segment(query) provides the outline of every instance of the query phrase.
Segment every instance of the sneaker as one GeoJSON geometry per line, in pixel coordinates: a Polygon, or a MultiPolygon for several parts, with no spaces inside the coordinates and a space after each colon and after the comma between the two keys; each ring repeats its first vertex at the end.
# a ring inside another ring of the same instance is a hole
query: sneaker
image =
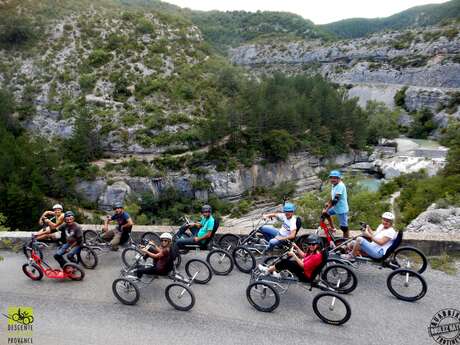
{"type": "Polygon", "coordinates": [[[282,277],[280,273],[275,271],[271,273],[272,277],[277,278],[281,278],[282,277]]]}
{"type": "Polygon", "coordinates": [[[261,272],[266,273],[268,272],[268,267],[264,265],[260,264],[259,263],[258,268],[261,272]]]}
{"type": "Polygon", "coordinates": [[[339,257],[342,259],[350,261],[355,261],[355,256],[354,256],[351,254],[343,254],[339,257]]]}

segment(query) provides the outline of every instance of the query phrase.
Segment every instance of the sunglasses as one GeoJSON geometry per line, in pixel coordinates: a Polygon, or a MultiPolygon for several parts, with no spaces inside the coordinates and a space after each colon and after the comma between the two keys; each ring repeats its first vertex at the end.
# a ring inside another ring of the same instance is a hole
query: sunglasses
{"type": "Polygon", "coordinates": [[[168,242],[170,241],[166,239],[162,239],[159,241],[164,242],[168,242]]]}

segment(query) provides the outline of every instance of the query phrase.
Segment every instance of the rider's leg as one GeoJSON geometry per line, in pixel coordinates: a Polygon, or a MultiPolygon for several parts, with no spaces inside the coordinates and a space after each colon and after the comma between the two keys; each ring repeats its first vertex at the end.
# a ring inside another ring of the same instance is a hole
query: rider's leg
{"type": "Polygon", "coordinates": [[[330,209],[323,213],[323,215],[329,224],[329,226],[331,229],[335,229],[335,227],[333,221],[332,216],[336,214],[335,210],[332,208],[330,208],[330,209]]]}
{"type": "Polygon", "coordinates": [[[372,242],[370,242],[365,239],[361,237],[357,238],[357,243],[359,243],[359,249],[364,252],[372,258],[377,259],[381,258],[384,254],[384,249],[372,242]]]}
{"type": "Polygon", "coordinates": [[[337,214],[338,220],[339,218],[340,229],[342,230],[344,239],[349,237],[348,217],[348,213],[343,213],[341,214],[337,214]]]}
{"type": "Polygon", "coordinates": [[[157,274],[157,269],[155,266],[151,266],[147,267],[145,266],[141,266],[137,268],[132,272],[139,278],[140,278],[145,274],[154,275],[152,274],[157,274]]]}
{"type": "Polygon", "coordinates": [[[63,256],[67,249],[69,248],[70,244],[66,243],[65,244],[58,248],[58,249],[54,256],[55,259],[59,264],[62,268],[65,265],[66,261],[63,256]]]}
{"type": "Polygon", "coordinates": [[[185,233],[188,228],[189,230],[189,225],[182,225],[177,232],[176,237],[177,235],[177,239],[178,238],[182,237],[185,233]]]}
{"type": "Polygon", "coordinates": [[[289,259],[284,259],[286,260],[282,260],[275,265],[270,267],[269,272],[272,268],[273,272],[274,270],[278,271],[287,270],[294,274],[295,275],[300,279],[304,279],[303,268],[298,265],[298,263],[289,259]]]}
{"type": "Polygon", "coordinates": [[[111,246],[112,246],[112,250],[118,250],[118,246],[119,246],[122,234],[119,232],[115,232],[113,238],[110,242],[111,246]]]}
{"type": "Polygon", "coordinates": [[[77,258],[74,256],[77,254],[81,251],[81,246],[75,246],[75,247],[70,250],[70,251],[66,256],[69,261],[73,262],[77,262],[77,258]]]}
{"type": "Polygon", "coordinates": [[[275,247],[279,246],[285,242],[286,241],[275,239],[277,238],[272,238],[269,242],[269,244],[266,250],[266,251],[270,251],[271,250],[275,247]]]}
{"type": "Polygon", "coordinates": [[[37,240],[41,240],[46,239],[50,236],[51,232],[51,231],[50,227],[46,227],[46,228],[41,230],[37,232],[36,237],[37,240]]]}
{"type": "Polygon", "coordinates": [[[129,239],[129,234],[131,233],[132,227],[127,227],[129,228],[123,228],[121,232],[120,244],[122,244],[126,243],[129,239]]]}
{"type": "Polygon", "coordinates": [[[181,249],[185,247],[186,245],[190,245],[197,244],[192,237],[188,238],[181,238],[177,240],[176,240],[174,245],[176,248],[177,249],[181,249]]]}
{"type": "Polygon", "coordinates": [[[104,240],[108,241],[112,240],[115,234],[116,233],[112,230],[105,230],[101,236],[104,240]]]}
{"type": "Polygon", "coordinates": [[[272,226],[268,225],[264,225],[258,229],[258,232],[262,233],[262,234],[267,241],[269,241],[273,238],[279,235],[279,230],[272,226]]]}

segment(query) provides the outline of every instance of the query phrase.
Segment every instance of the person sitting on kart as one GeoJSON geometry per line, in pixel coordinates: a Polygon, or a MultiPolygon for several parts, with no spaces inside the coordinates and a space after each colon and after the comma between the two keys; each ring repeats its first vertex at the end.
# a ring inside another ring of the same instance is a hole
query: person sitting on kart
{"type": "Polygon", "coordinates": [[[307,252],[303,252],[294,242],[293,247],[293,251],[286,253],[289,257],[280,261],[274,265],[268,267],[263,265],[258,266],[259,270],[267,274],[271,274],[275,277],[279,278],[281,277],[278,271],[287,270],[299,278],[300,281],[310,282],[313,277],[313,273],[318,266],[321,265],[323,259],[321,251],[321,239],[316,235],[310,235],[307,240],[308,248],[307,252]]]}
{"type": "Polygon", "coordinates": [[[210,205],[204,205],[201,209],[201,218],[199,222],[183,225],[178,231],[176,235],[177,239],[175,242],[175,246],[179,249],[183,249],[187,245],[199,244],[204,242],[204,241],[212,236],[212,232],[214,228],[215,221],[213,216],[211,215],[212,209],[210,205]],[[193,237],[184,237],[185,233],[188,228],[191,232],[193,237]]]}
{"type": "Polygon", "coordinates": [[[67,257],[71,262],[76,262],[75,254],[78,254],[81,248],[81,245],[83,241],[83,233],[80,225],[75,222],[75,217],[73,211],[67,211],[64,215],[65,220],[65,224],[59,227],[62,234],[62,238],[65,239],[65,244],[59,247],[54,257],[61,267],[62,267],[67,263],[63,256],[68,251],[67,257]]]}
{"type": "Polygon", "coordinates": [[[397,237],[397,233],[392,226],[395,218],[393,213],[389,212],[382,213],[382,223],[377,228],[375,232],[367,224],[362,236],[358,237],[352,244],[353,245],[351,253],[342,255],[342,258],[349,260],[354,260],[359,254],[363,253],[374,259],[379,259],[383,257],[395,238],[397,237]]]}
{"type": "Polygon", "coordinates": [[[134,224],[132,219],[128,213],[124,209],[123,204],[119,203],[115,203],[112,209],[116,212],[111,216],[107,216],[104,223],[103,230],[102,238],[110,242],[113,251],[117,251],[119,244],[125,243],[128,239],[130,233],[134,224]],[[116,221],[118,224],[115,230],[109,230],[109,223],[112,221],[116,221]]]}
{"type": "Polygon", "coordinates": [[[270,225],[264,225],[258,230],[264,237],[269,243],[267,247],[264,251],[264,253],[271,250],[275,247],[285,243],[284,241],[290,240],[294,240],[296,235],[297,229],[297,217],[294,215],[295,207],[292,203],[286,202],[283,207],[283,213],[271,213],[262,215],[262,218],[266,219],[270,219],[275,218],[281,222],[282,222],[281,228],[278,229],[270,225]]]}
{"type": "Polygon", "coordinates": [[[169,233],[163,233],[160,237],[161,242],[159,247],[154,244],[153,242],[149,242],[151,246],[148,251],[144,246],[139,248],[142,253],[147,256],[153,258],[154,264],[151,266],[137,266],[131,273],[135,275],[139,278],[141,278],[143,274],[156,275],[168,275],[173,268],[172,251],[171,245],[172,241],[172,235],[169,233]]]}
{"type": "Polygon", "coordinates": [[[47,240],[45,239],[58,240],[61,233],[57,230],[59,226],[63,224],[64,220],[63,207],[59,204],[55,204],[52,211],[45,211],[41,216],[39,220],[39,224],[44,227],[43,229],[34,234],[37,240],[47,240]]]}
{"type": "Polygon", "coordinates": [[[322,216],[328,220],[330,228],[335,229],[331,216],[336,215],[339,221],[340,229],[342,230],[344,239],[349,237],[348,216],[349,208],[347,198],[347,191],[345,185],[341,179],[342,175],[341,175],[340,171],[332,170],[329,175],[330,181],[332,185],[331,194],[331,200],[326,203],[325,207],[322,211],[322,216]]]}

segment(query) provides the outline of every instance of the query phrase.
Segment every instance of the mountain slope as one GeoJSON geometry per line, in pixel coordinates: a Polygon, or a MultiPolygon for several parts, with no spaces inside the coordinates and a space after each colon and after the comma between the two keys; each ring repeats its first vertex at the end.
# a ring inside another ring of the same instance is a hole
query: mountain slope
{"type": "Polygon", "coordinates": [[[460,18],[460,0],[452,0],[442,4],[434,4],[414,7],[386,18],[377,18],[373,19],[357,18],[347,19],[319,26],[323,29],[333,34],[343,38],[353,38],[362,37],[372,33],[384,30],[399,30],[415,26],[424,26],[433,25],[449,19],[456,19],[460,18]]]}

